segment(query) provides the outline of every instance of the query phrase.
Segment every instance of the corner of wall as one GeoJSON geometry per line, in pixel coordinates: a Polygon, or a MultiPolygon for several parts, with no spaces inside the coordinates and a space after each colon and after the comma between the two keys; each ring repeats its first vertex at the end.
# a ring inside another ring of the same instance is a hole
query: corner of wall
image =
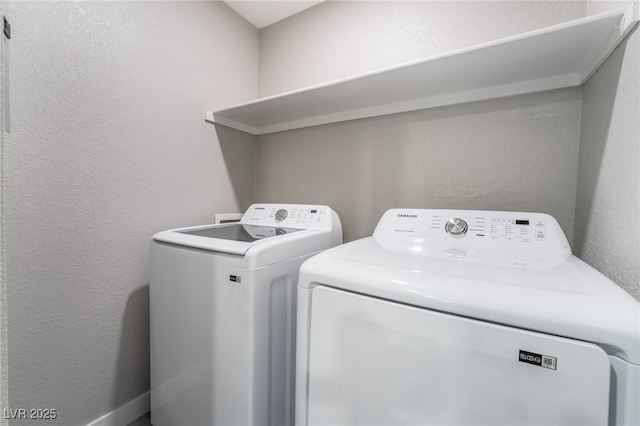
{"type": "Polygon", "coordinates": [[[574,251],[577,256],[601,272],[640,301],[640,226],[637,221],[640,216],[640,148],[637,143],[640,138],[640,32],[637,27],[615,51],[583,87],[583,96],[578,177],[576,196],[574,235],[574,251]]]}

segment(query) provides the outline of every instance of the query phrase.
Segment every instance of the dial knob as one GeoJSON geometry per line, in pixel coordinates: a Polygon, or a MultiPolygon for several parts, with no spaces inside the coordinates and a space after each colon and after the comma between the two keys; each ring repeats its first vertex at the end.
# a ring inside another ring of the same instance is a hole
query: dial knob
{"type": "Polygon", "coordinates": [[[284,209],[280,209],[276,211],[275,216],[275,220],[276,222],[280,222],[285,219],[288,215],[288,211],[284,209]]]}
{"type": "Polygon", "coordinates": [[[450,234],[457,237],[464,236],[468,229],[468,225],[463,219],[459,218],[453,218],[448,220],[445,226],[445,230],[450,234]]]}

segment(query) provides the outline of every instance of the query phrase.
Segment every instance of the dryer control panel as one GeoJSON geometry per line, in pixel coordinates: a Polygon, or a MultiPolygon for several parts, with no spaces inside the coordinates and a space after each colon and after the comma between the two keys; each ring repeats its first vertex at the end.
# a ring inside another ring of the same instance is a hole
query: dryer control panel
{"type": "Polygon", "coordinates": [[[565,251],[569,249],[568,241],[556,220],[550,215],[539,213],[459,210],[413,209],[393,209],[386,212],[379,222],[374,232],[374,237],[381,238],[407,239],[418,242],[427,241],[457,242],[461,244],[470,243],[491,246],[503,246],[565,251]]]}
{"type": "Polygon", "coordinates": [[[315,205],[285,204],[253,204],[246,212],[239,223],[246,224],[268,226],[274,226],[286,228],[307,229],[325,229],[331,226],[332,215],[329,207],[325,206],[315,205]]]}

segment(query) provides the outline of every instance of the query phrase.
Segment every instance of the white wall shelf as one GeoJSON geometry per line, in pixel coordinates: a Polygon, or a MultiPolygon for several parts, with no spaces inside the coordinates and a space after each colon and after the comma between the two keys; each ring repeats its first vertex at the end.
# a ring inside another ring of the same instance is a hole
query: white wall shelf
{"type": "Polygon", "coordinates": [[[431,57],[399,66],[259,99],[221,110],[206,112],[205,120],[256,135],[271,133],[331,123],[450,105],[583,85],[626,36],[638,24],[638,3],[634,2],[630,7],[611,11],[530,32],[431,57]]]}

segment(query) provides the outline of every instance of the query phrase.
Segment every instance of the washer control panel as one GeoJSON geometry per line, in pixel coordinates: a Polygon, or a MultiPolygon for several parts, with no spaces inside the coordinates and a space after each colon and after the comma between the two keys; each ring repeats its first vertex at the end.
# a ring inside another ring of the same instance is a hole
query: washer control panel
{"type": "Polygon", "coordinates": [[[565,235],[556,220],[549,215],[540,213],[487,211],[418,209],[392,209],[385,213],[375,229],[374,236],[383,237],[404,238],[416,241],[440,241],[460,244],[469,243],[486,245],[537,248],[556,250],[565,250],[569,248],[565,235]]]}
{"type": "Polygon", "coordinates": [[[241,223],[248,224],[266,226],[274,226],[286,228],[309,229],[323,229],[327,226],[331,226],[331,215],[329,207],[317,205],[290,205],[268,204],[255,204],[250,207],[241,219],[241,223]]]}

